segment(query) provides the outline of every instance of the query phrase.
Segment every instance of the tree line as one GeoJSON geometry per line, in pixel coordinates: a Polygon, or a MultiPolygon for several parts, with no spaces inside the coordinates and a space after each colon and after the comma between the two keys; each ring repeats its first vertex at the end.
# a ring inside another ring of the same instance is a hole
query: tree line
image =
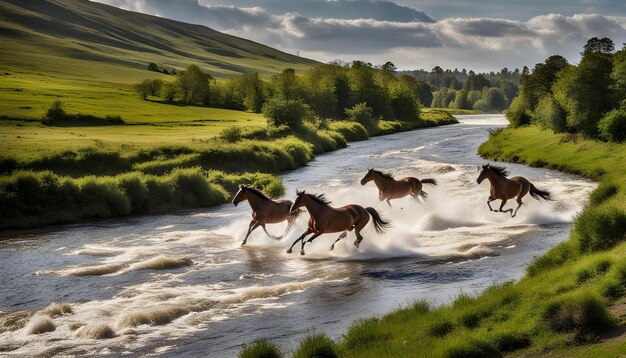
{"type": "Polygon", "coordinates": [[[551,56],[542,63],[535,65],[532,73],[522,74],[519,94],[513,101],[507,113],[507,117],[513,126],[521,126],[533,123],[541,127],[559,133],[580,133],[587,137],[619,142],[626,140],[626,44],[617,53],[612,39],[595,37],[588,40],[581,54],[581,62],[577,65],[569,64],[564,57],[557,55],[551,56]]]}
{"type": "Polygon", "coordinates": [[[361,61],[353,61],[352,63],[334,62],[317,66],[302,74],[298,74],[292,69],[287,69],[265,81],[258,73],[251,72],[218,81],[195,65],[177,72],[173,81],[145,80],[135,87],[142,100],[154,95],[166,102],[177,102],[269,114],[272,122],[284,124],[298,118],[309,116],[336,119],[355,119],[367,127],[373,126],[379,118],[409,122],[419,121],[420,107],[475,109],[483,111],[501,111],[508,106],[517,93],[516,77],[518,71],[510,72],[506,69],[490,75],[468,72],[465,79],[457,80],[454,72],[435,67],[426,82],[417,78],[414,73],[397,72],[395,65],[390,62],[377,66],[361,61]]]}

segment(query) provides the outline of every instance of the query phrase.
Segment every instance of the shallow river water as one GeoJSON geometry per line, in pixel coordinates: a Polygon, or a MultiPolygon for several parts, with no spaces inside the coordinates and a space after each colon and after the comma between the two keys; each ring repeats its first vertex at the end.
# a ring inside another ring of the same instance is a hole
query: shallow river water
{"type": "MultiPolygon", "coordinates": [[[[519,165],[507,164],[513,175],[523,175],[538,187],[550,190],[557,201],[542,204],[527,196],[516,218],[487,210],[488,182],[477,185],[477,165],[487,162],[476,155],[477,147],[488,138],[488,129],[507,125],[501,115],[460,116],[460,124],[389,135],[351,144],[345,149],[320,156],[306,167],[282,175],[290,198],[297,188],[325,194],[337,206],[351,203],[372,206],[392,222],[393,227],[381,237],[369,226],[359,249],[353,247],[353,232],[331,252],[329,248],[337,235],[323,235],[307,247],[307,256],[284,252],[291,242],[304,231],[308,214],[302,215],[297,224],[281,241],[268,238],[260,229],[252,234],[245,247],[239,247],[249,223],[250,207],[244,202],[236,208],[230,204],[190,213],[109,220],[59,227],[45,231],[0,237],[0,355],[19,356],[37,355],[188,356],[233,357],[245,343],[267,337],[289,350],[306,334],[323,331],[337,339],[357,319],[378,315],[423,298],[436,305],[446,303],[461,293],[474,294],[493,284],[521,278],[529,261],[568,237],[574,215],[581,209],[595,184],[579,177],[519,165]],[[400,176],[438,179],[439,186],[424,185],[430,197],[423,205],[409,198],[392,202],[392,208],[378,201],[374,183],[362,187],[359,182],[369,166],[400,176]],[[68,304],[72,312],[50,318],[35,312],[60,301],[68,304]],[[50,321],[57,329],[44,334],[28,334],[50,321]]],[[[267,226],[271,234],[282,235],[284,225],[267,226]]]]}

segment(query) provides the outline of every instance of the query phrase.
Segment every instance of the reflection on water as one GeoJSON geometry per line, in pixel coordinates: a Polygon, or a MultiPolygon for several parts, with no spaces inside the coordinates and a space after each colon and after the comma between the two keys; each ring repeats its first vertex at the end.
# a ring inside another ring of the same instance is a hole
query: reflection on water
{"type": "MultiPolygon", "coordinates": [[[[484,161],[475,155],[477,146],[488,137],[487,129],[504,125],[502,116],[465,116],[462,124],[385,136],[351,144],[349,148],[321,156],[304,168],[282,175],[291,197],[297,188],[326,193],[336,206],[354,203],[373,207],[392,220],[393,228],[380,237],[370,227],[363,232],[365,238],[358,250],[353,245],[353,232],[332,251],[328,250],[336,235],[323,235],[307,247],[307,256],[285,253],[286,248],[305,228],[308,215],[302,215],[294,229],[281,240],[270,239],[260,230],[252,234],[246,247],[239,247],[249,221],[249,207],[227,205],[207,210],[171,215],[118,219],[55,228],[28,234],[13,234],[0,242],[0,351],[9,355],[21,356],[37,354],[168,355],[197,356],[211,351],[211,356],[234,356],[246,342],[269,337],[289,347],[305,334],[322,330],[337,337],[356,319],[383,313],[421,298],[437,304],[447,302],[460,292],[474,293],[494,283],[519,278],[532,258],[568,237],[572,219],[594,185],[586,180],[545,170],[509,164],[510,172],[527,177],[538,187],[550,189],[558,201],[542,204],[528,197],[516,218],[487,211],[488,184],[476,185],[476,166],[484,161]],[[412,199],[396,200],[391,208],[378,201],[374,185],[361,186],[358,182],[369,166],[400,176],[435,177],[441,185],[425,187],[430,199],[423,205],[412,199]],[[67,306],[49,306],[62,301],[67,306]]],[[[267,226],[272,235],[283,233],[284,225],[267,226]]]]}

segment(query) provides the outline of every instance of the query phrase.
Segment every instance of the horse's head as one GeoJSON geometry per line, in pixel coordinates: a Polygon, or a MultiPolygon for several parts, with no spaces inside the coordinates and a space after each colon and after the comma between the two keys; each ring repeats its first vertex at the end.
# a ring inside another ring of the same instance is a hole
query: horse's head
{"type": "Polygon", "coordinates": [[[368,171],[364,177],[363,177],[360,182],[362,186],[366,184],[370,181],[373,180],[373,173],[374,169],[373,168],[371,169],[368,168],[368,171]]]}
{"type": "Polygon", "coordinates": [[[296,199],[291,206],[289,210],[291,211],[289,212],[294,212],[298,210],[298,208],[299,208],[305,205],[304,203],[305,199],[305,191],[298,191],[297,189],[296,193],[297,195],[296,199]]]}
{"type": "MultiPolygon", "coordinates": [[[[489,164],[485,164],[487,165],[482,165],[482,168],[479,175],[477,179],[477,183],[480,184],[487,176],[487,171],[491,169],[489,169],[489,164]]],[[[480,170],[480,167],[479,168],[480,170]]]]}
{"type": "Polygon", "coordinates": [[[247,200],[246,191],[247,187],[244,185],[240,185],[240,187],[238,191],[234,197],[232,201],[232,203],[236,206],[237,206],[239,202],[246,200],[247,200]]]}

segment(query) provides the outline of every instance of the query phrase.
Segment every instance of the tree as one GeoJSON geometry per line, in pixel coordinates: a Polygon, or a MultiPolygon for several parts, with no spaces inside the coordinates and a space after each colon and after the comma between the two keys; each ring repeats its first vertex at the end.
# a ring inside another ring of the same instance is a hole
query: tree
{"type": "Polygon", "coordinates": [[[564,112],[552,95],[549,95],[542,98],[539,102],[532,115],[533,122],[544,129],[550,129],[557,133],[565,132],[567,129],[564,112]]]}
{"type": "Polygon", "coordinates": [[[474,90],[482,90],[482,88],[491,86],[490,82],[482,75],[481,74],[477,75],[473,74],[470,74],[470,75],[465,83],[464,88],[464,89],[469,91],[474,90]]]}
{"type": "Polygon", "coordinates": [[[373,109],[365,103],[360,103],[346,110],[347,119],[353,121],[357,122],[363,125],[367,129],[369,133],[373,133],[376,129],[377,125],[377,121],[373,114],[373,109]]]}
{"type": "Polygon", "coordinates": [[[590,53],[610,54],[614,52],[615,48],[613,41],[610,39],[605,37],[600,39],[597,37],[593,37],[588,40],[584,47],[583,52],[581,52],[581,56],[585,56],[590,53]]]}
{"type": "Polygon", "coordinates": [[[268,120],[268,125],[276,127],[285,125],[292,129],[296,130],[302,127],[303,122],[306,117],[310,115],[310,107],[300,100],[287,99],[274,97],[267,101],[263,106],[263,114],[268,120]]]}
{"type": "Polygon", "coordinates": [[[504,97],[503,93],[499,88],[492,87],[487,90],[485,94],[484,99],[486,101],[487,105],[490,110],[501,111],[506,107],[506,101],[504,97]]]}
{"type": "Polygon", "coordinates": [[[397,70],[396,66],[391,62],[389,61],[387,62],[381,66],[381,68],[384,72],[395,73],[397,70]]]}
{"type": "Polygon", "coordinates": [[[426,106],[430,106],[432,102],[433,98],[433,91],[432,87],[428,84],[422,81],[420,81],[411,76],[404,75],[399,78],[399,84],[404,87],[410,90],[414,95],[418,99],[422,105],[426,106]]]}
{"type": "Polygon", "coordinates": [[[147,79],[136,85],[135,86],[135,90],[141,100],[146,100],[149,95],[151,95],[152,89],[151,80],[147,79]]]}
{"type": "Polygon", "coordinates": [[[166,81],[168,82],[163,82],[163,83],[160,90],[160,96],[167,102],[173,102],[177,94],[178,88],[179,87],[177,83],[170,81],[166,81]]]}
{"type": "Polygon", "coordinates": [[[209,104],[209,100],[208,96],[209,92],[209,81],[212,77],[209,75],[202,72],[198,66],[194,65],[190,65],[187,69],[178,75],[178,82],[183,102],[190,104],[198,102],[201,102],[205,104],[209,104]]]}
{"type": "Polygon", "coordinates": [[[255,71],[241,75],[240,80],[240,90],[243,95],[243,104],[248,111],[256,113],[261,113],[263,104],[265,101],[265,97],[264,84],[255,71]]]}

